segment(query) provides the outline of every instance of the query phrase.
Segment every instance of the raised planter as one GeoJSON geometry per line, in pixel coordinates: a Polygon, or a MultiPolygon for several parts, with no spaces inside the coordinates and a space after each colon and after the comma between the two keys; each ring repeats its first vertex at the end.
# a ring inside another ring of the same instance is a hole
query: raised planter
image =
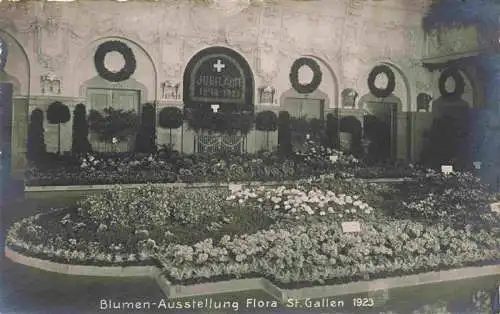
{"type": "Polygon", "coordinates": [[[155,266],[128,266],[124,267],[118,266],[101,266],[79,265],[75,265],[58,263],[46,260],[27,256],[19,253],[6,246],[5,247],[5,256],[14,262],[47,271],[70,275],[88,276],[107,277],[151,277],[153,278],[160,274],[160,270],[155,266]]]}
{"type": "Polygon", "coordinates": [[[179,298],[210,295],[260,289],[284,303],[289,299],[324,298],[352,294],[368,293],[369,296],[387,300],[389,289],[421,285],[496,275],[500,274],[500,264],[476,267],[471,267],[435,272],[431,272],[414,275],[395,277],[337,285],[310,287],[298,289],[281,289],[268,280],[263,278],[239,279],[209,283],[186,285],[173,285],[161,274],[161,270],[154,266],[139,266],[125,267],[68,265],[26,256],[16,252],[5,246],[5,256],[15,262],[28,266],[48,271],[71,275],[90,276],[135,277],[149,277],[154,278],[162,291],[170,298],[179,298]]]}

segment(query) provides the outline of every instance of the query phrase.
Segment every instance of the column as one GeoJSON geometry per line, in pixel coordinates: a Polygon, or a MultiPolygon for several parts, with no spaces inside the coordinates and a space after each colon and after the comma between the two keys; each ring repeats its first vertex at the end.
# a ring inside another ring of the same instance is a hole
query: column
{"type": "Polygon", "coordinates": [[[0,155],[0,167],[1,179],[0,183],[1,197],[2,202],[6,200],[3,196],[7,196],[7,188],[12,184],[11,171],[11,149],[12,127],[12,101],[13,85],[10,83],[0,83],[0,155]]]}
{"type": "Polygon", "coordinates": [[[497,87],[500,86],[500,55],[485,55],[478,58],[478,73],[480,77],[480,81],[484,84],[485,103],[484,110],[479,118],[480,123],[476,123],[477,128],[474,133],[477,134],[476,141],[480,141],[476,155],[476,159],[484,162],[483,177],[486,181],[498,189],[500,189],[500,161],[498,158],[500,151],[500,89],[497,87]]]}

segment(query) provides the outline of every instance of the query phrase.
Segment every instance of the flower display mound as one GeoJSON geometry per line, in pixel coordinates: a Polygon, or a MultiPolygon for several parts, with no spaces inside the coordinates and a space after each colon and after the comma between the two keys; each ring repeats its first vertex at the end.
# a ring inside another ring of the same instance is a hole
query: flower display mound
{"type": "Polygon", "coordinates": [[[208,192],[199,190],[160,188],[148,185],[133,189],[124,189],[118,186],[101,194],[89,195],[74,207],[61,209],[27,218],[13,225],[7,236],[7,245],[27,253],[63,262],[108,265],[127,261],[138,262],[151,259],[143,252],[148,246],[164,245],[171,242],[191,244],[209,237],[216,237],[220,234],[234,234],[240,232],[254,233],[261,228],[267,228],[273,221],[258,210],[245,210],[245,205],[233,204],[223,200],[229,195],[228,191],[217,190],[208,192]]]}
{"type": "Polygon", "coordinates": [[[172,243],[193,244],[207,238],[221,239],[225,235],[251,234],[275,225],[301,220],[312,221],[316,219],[333,221],[337,217],[361,217],[364,209],[364,216],[373,215],[373,208],[360,200],[359,195],[354,197],[316,189],[307,190],[303,187],[267,189],[261,187],[249,189],[238,185],[232,185],[230,190],[201,190],[178,188],[161,188],[150,185],[145,185],[139,188],[127,189],[118,186],[101,194],[89,195],[72,208],[61,209],[51,212],[37,215],[16,223],[9,231],[7,242],[9,246],[40,256],[51,251],[47,257],[72,263],[82,262],[89,263],[112,263],[129,260],[134,261],[145,258],[147,249],[159,247],[172,243]]]}
{"type": "MultiPolygon", "coordinates": [[[[474,265],[500,260],[500,243],[499,216],[492,212],[498,227],[483,228],[478,220],[457,229],[446,221],[428,221],[405,219],[395,220],[387,215],[385,199],[392,190],[379,185],[345,180],[324,178],[320,180],[304,180],[293,185],[271,188],[230,185],[229,190],[167,189],[147,185],[134,189],[115,188],[102,194],[88,196],[75,207],[30,217],[16,224],[8,231],[7,246],[31,256],[72,264],[108,265],[151,264],[160,265],[166,277],[175,284],[210,282],[233,278],[266,277],[278,285],[287,288],[342,283],[474,265]],[[344,233],[341,222],[359,221],[362,227],[360,233],[344,233]]],[[[461,200],[459,193],[454,200],[461,200]]]]}
{"type": "Polygon", "coordinates": [[[337,150],[325,147],[309,139],[303,148],[289,156],[283,156],[276,152],[267,152],[252,154],[211,154],[199,153],[192,155],[182,155],[178,153],[166,150],[161,150],[157,153],[151,155],[134,153],[96,153],[80,157],[72,156],[50,158],[51,162],[33,165],[26,173],[26,184],[32,186],[63,185],[78,185],[148,183],[238,182],[253,181],[276,181],[293,180],[326,174],[333,174],[343,178],[356,176],[371,177],[380,177],[389,176],[394,177],[411,176],[420,172],[415,167],[390,165],[373,167],[369,167],[354,157],[337,150]]]}
{"type": "Polygon", "coordinates": [[[192,246],[177,244],[173,244],[159,250],[156,254],[163,265],[165,275],[176,283],[192,283],[234,278],[263,276],[285,288],[298,288],[306,286],[343,283],[461,267],[500,260],[499,233],[493,235],[485,231],[473,233],[468,230],[455,230],[443,225],[425,226],[421,223],[408,221],[388,221],[363,224],[363,232],[355,234],[343,233],[340,225],[323,222],[313,223],[309,225],[293,225],[293,228],[284,228],[265,230],[253,234],[234,237],[227,236],[216,242],[209,238],[192,246]]]}
{"type": "Polygon", "coordinates": [[[499,227],[498,213],[494,213],[490,207],[491,203],[498,201],[498,194],[492,193],[488,186],[482,183],[481,180],[470,173],[461,172],[457,172],[450,174],[444,174],[429,169],[427,172],[421,175],[414,181],[401,186],[398,194],[401,201],[401,206],[394,212],[390,214],[394,217],[399,218],[409,217],[426,222],[436,222],[445,221],[456,228],[462,228],[467,225],[480,226],[484,228],[490,229],[499,227]]]}

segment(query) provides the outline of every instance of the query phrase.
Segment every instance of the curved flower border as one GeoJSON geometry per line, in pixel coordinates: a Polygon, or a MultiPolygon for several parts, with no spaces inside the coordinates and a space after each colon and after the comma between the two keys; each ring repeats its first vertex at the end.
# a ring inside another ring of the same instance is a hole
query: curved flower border
{"type": "Polygon", "coordinates": [[[133,50],[124,43],[119,41],[108,41],[101,44],[98,48],[94,56],[94,61],[96,70],[100,77],[112,82],[120,82],[128,79],[134,74],[137,65],[133,50]],[[124,57],[125,63],[124,67],[120,71],[116,72],[112,72],[108,70],[105,66],[105,57],[108,53],[114,51],[120,53],[124,57]]]}
{"type": "Polygon", "coordinates": [[[305,94],[309,94],[313,92],[318,88],[322,81],[322,74],[321,69],[317,62],[310,58],[298,58],[293,64],[291,68],[290,75],[290,81],[292,86],[298,93],[305,94]],[[302,84],[299,82],[298,75],[299,69],[303,66],[307,66],[311,69],[313,73],[313,77],[311,82],[307,84],[302,84]]]}
{"type": "Polygon", "coordinates": [[[439,82],[439,90],[443,98],[452,99],[458,99],[462,96],[464,92],[465,84],[464,80],[461,74],[455,69],[448,69],[443,71],[440,77],[439,82]],[[446,80],[450,77],[452,77],[455,83],[455,89],[451,92],[447,91],[445,86],[446,80]]]}
{"type": "Polygon", "coordinates": [[[379,98],[384,98],[389,96],[395,89],[395,76],[393,71],[387,66],[383,65],[380,65],[373,68],[369,75],[368,80],[368,85],[370,92],[374,95],[379,98]],[[376,87],[375,82],[376,77],[382,73],[386,74],[388,78],[388,82],[387,87],[383,89],[376,87]]]}
{"type": "MultiPolygon", "coordinates": [[[[41,216],[61,211],[65,209],[54,209],[53,211],[28,217],[14,223],[8,231],[5,244],[18,253],[23,254],[28,253],[27,256],[33,257],[37,256],[44,260],[49,260],[54,262],[63,261],[67,263],[78,265],[97,266],[108,266],[119,265],[123,266],[127,263],[137,265],[151,263],[151,257],[145,251],[138,254],[123,253],[125,254],[100,251],[96,253],[93,259],[89,258],[88,252],[84,252],[79,250],[61,249],[49,244],[49,245],[40,244],[36,245],[25,241],[19,234],[20,229],[24,225],[32,223],[38,220],[41,216]],[[101,262],[101,265],[96,264],[101,262]]],[[[75,241],[75,239],[68,239],[71,241],[75,241]]]]}

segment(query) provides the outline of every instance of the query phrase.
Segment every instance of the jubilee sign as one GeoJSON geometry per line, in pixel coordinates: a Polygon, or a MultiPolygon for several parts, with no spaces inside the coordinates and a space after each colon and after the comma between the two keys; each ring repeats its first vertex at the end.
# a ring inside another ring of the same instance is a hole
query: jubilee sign
{"type": "Polygon", "coordinates": [[[244,103],[245,99],[245,78],[243,70],[235,61],[228,57],[223,55],[212,55],[203,58],[194,68],[191,74],[190,95],[192,100],[202,102],[209,102],[232,103],[236,102],[240,103],[244,103]]]}
{"type": "Polygon", "coordinates": [[[184,75],[184,103],[188,106],[195,105],[232,104],[243,110],[251,110],[253,107],[253,91],[254,87],[253,78],[250,68],[247,62],[236,52],[224,47],[212,47],[199,52],[187,65],[184,75]]]}

